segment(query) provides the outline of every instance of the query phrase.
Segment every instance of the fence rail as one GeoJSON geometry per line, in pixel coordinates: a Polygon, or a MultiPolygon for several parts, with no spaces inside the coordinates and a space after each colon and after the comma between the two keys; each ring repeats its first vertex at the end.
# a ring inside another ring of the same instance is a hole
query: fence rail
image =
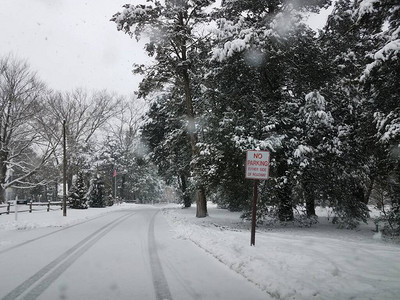
{"type": "MultiPolygon", "coordinates": [[[[18,206],[18,212],[27,212],[31,213],[34,211],[43,211],[43,209],[35,209],[35,207],[42,207],[47,206],[47,213],[51,210],[56,210],[61,209],[62,211],[63,206],[63,202],[61,201],[49,201],[47,202],[29,202],[26,204],[17,204],[18,206]],[[60,208],[53,209],[50,207],[58,206],[60,208]]],[[[8,201],[8,202],[4,204],[0,204],[0,215],[5,214],[15,213],[15,201],[8,201]],[[10,208],[14,208],[13,210],[10,208]]],[[[67,202],[67,207],[69,204],[69,202],[67,202]]]]}

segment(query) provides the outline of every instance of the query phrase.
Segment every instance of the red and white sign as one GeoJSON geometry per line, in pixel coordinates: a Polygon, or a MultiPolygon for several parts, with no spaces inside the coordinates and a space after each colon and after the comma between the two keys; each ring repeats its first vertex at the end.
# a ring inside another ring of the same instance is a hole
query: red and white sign
{"type": "Polygon", "coordinates": [[[270,151],[264,151],[248,150],[246,156],[246,178],[251,179],[265,180],[269,178],[270,151]]]}

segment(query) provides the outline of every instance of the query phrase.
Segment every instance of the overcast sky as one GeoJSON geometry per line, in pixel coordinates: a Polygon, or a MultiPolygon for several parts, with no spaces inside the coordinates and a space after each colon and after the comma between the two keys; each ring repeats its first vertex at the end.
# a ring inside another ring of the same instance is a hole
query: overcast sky
{"type": "Polygon", "coordinates": [[[58,90],[71,90],[77,87],[84,87],[90,89],[106,89],[126,96],[134,92],[140,79],[131,73],[133,62],[142,63],[148,60],[143,50],[143,45],[139,45],[126,34],[117,31],[115,23],[109,21],[113,14],[122,10],[122,4],[140,2],[140,0],[0,0],[0,57],[12,53],[19,58],[28,60],[32,70],[37,71],[38,75],[50,88],[58,90]]]}
{"type": "MultiPolygon", "coordinates": [[[[122,10],[122,5],[129,3],[133,4],[146,2],[139,0],[0,0],[0,57],[12,53],[21,59],[27,59],[31,67],[50,88],[58,90],[71,90],[78,87],[100,90],[105,89],[124,95],[132,94],[136,89],[140,79],[131,73],[133,63],[143,63],[148,61],[143,49],[143,44],[139,45],[136,40],[121,32],[118,32],[114,23],[109,21],[113,14],[122,10]]],[[[313,24],[319,24],[323,18],[314,17],[313,24]]]]}

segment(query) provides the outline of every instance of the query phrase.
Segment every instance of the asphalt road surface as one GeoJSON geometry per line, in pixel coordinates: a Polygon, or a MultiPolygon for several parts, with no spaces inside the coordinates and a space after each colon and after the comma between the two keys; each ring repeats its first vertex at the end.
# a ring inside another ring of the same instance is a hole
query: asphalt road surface
{"type": "Polygon", "coordinates": [[[94,219],[63,228],[46,228],[15,232],[21,235],[19,242],[0,249],[0,299],[97,299],[154,299],[158,300],[219,299],[229,300],[240,299],[269,299],[268,295],[188,240],[177,239],[159,209],[144,208],[146,209],[116,211],[94,219]]]}

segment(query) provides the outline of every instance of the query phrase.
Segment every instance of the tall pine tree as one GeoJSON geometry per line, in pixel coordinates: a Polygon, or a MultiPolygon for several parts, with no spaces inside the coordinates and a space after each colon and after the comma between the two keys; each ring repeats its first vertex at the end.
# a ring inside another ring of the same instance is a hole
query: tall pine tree
{"type": "Polygon", "coordinates": [[[101,179],[99,174],[96,174],[94,178],[91,180],[91,184],[89,190],[88,199],[88,203],[90,207],[92,207],[101,208],[106,206],[106,202],[105,187],[102,179],[101,179]]]}
{"type": "Polygon", "coordinates": [[[172,85],[180,90],[184,97],[182,104],[184,106],[187,124],[186,131],[190,139],[190,144],[193,163],[192,172],[194,176],[197,195],[197,217],[207,217],[206,193],[205,188],[197,178],[199,173],[196,161],[199,151],[197,145],[199,138],[196,122],[196,107],[193,92],[193,85],[194,77],[201,75],[194,67],[196,61],[199,57],[205,37],[195,27],[207,20],[206,8],[214,1],[210,0],[199,1],[191,0],[168,0],[162,3],[157,1],[148,5],[125,5],[123,11],[114,15],[112,19],[117,25],[119,29],[139,40],[144,33],[149,37],[146,47],[147,54],[155,59],[155,64],[149,67],[138,66],[135,71],[143,73],[145,77],[140,86],[140,95],[144,96],[168,86],[172,85]]]}
{"type": "Polygon", "coordinates": [[[79,171],[77,175],[76,179],[74,183],[69,191],[68,198],[70,205],[71,208],[80,209],[86,209],[88,208],[87,197],[87,193],[88,191],[86,185],[84,181],[84,177],[83,172],[79,171]]]}

